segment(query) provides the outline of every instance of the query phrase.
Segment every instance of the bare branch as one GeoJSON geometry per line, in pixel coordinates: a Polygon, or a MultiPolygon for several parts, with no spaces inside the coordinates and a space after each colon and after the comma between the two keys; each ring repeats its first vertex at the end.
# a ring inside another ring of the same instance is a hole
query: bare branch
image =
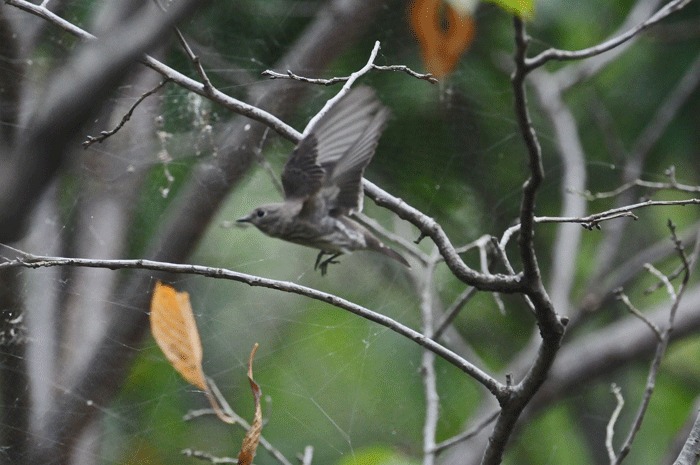
{"type": "Polygon", "coordinates": [[[213,464],[227,464],[231,463],[234,464],[238,462],[237,458],[223,457],[217,457],[209,453],[197,450],[191,449],[185,449],[180,452],[185,456],[196,458],[205,461],[207,461],[213,464]]]}
{"type": "Polygon", "coordinates": [[[601,54],[614,48],[633,38],[642,32],[665,18],[671,14],[685,7],[692,0],[673,0],[667,4],[651,17],[637,26],[614,38],[595,46],[577,51],[568,51],[556,49],[549,49],[530,59],[525,60],[525,72],[527,73],[551,60],[565,61],[568,60],[576,60],[590,57],[601,54]]]}
{"type": "Polygon", "coordinates": [[[438,340],[460,312],[462,309],[476,293],[477,289],[470,286],[462,292],[452,304],[445,312],[445,316],[444,317],[431,336],[431,339],[438,340]]]}
{"type": "Polygon", "coordinates": [[[624,405],[624,399],[621,394],[621,390],[614,382],[611,387],[611,391],[616,398],[617,404],[608,422],[606,430],[606,438],[605,443],[609,459],[611,464],[615,462],[616,456],[613,446],[614,427],[620,413],[624,405]]]}
{"type": "Polygon", "coordinates": [[[109,131],[102,131],[99,136],[95,137],[87,135],[87,140],[82,143],[83,148],[86,149],[95,142],[102,143],[107,138],[113,135],[121,129],[131,118],[136,108],[141,102],[161,89],[165,84],[169,82],[168,79],[164,79],[154,88],[142,94],[123,117],[122,119],[116,127],[109,131]]]}
{"type": "Polygon", "coordinates": [[[676,237],[675,230],[675,225],[669,220],[669,227],[674,241],[681,259],[684,264],[685,272],[683,280],[677,293],[672,293],[672,304],[669,311],[668,322],[667,326],[663,333],[663,336],[657,345],[656,352],[651,364],[643,397],[636,416],[626,440],[621,449],[614,464],[619,465],[629,452],[637,433],[641,427],[646,411],[655,387],[655,383],[662,360],[671,337],[675,322],[675,318],[681,299],[685,292],[690,275],[694,268],[700,253],[700,229],[698,229],[695,242],[695,246],[691,257],[689,261],[683,252],[680,240],[676,237]]]}
{"type": "Polygon", "coordinates": [[[397,244],[403,248],[407,252],[420,261],[422,265],[426,266],[430,260],[427,254],[410,241],[399,235],[392,232],[384,227],[376,220],[361,212],[359,213],[354,213],[355,218],[362,224],[385,238],[389,241],[397,244]]]}
{"type": "Polygon", "coordinates": [[[438,79],[434,77],[431,73],[424,74],[418,73],[412,70],[404,65],[389,65],[387,66],[373,65],[373,69],[385,71],[402,71],[417,79],[426,80],[431,83],[434,84],[438,82],[438,79]]]}
{"type": "MultiPolygon", "coordinates": [[[[270,70],[264,70],[261,75],[269,76],[272,79],[291,79],[312,84],[328,86],[347,81],[350,77],[336,77],[328,79],[310,78],[298,75],[289,70],[285,73],[280,73],[270,70]]],[[[426,80],[431,83],[437,83],[438,81],[431,73],[423,74],[415,72],[405,65],[395,65],[383,66],[372,64],[372,69],[383,71],[402,71],[418,79],[426,80]]]]}
{"type": "Polygon", "coordinates": [[[678,182],[675,177],[675,167],[671,165],[665,172],[670,178],[670,182],[651,182],[638,179],[625,184],[612,191],[593,194],[587,191],[582,193],[589,201],[608,198],[615,197],[635,187],[644,187],[655,191],[664,190],[674,190],[683,192],[696,193],[700,192],[700,186],[685,185],[678,182]]]}
{"type": "Polygon", "coordinates": [[[455,276],[462,281],[481,290],[495,291],[505,293],[513,293],[522,291],[521,275],[508,276],[499,274],[493,275],[486,275],[476,272],[465,264],[460,257],[442,228],[436,221],[406,203],[401,199],[393,196],[366,179],[362,179],[365,192],[376,204],[395,213],[401,218],[408,221],[418,228],[421,233],[420,240],[424,237],[430,237],[437,246],[443,259],[455,276]]]}
{"type": "Polygon", "coordinates": [[[660,341],[663,336],[661,330],[650,320],[642,313],[637,309],[633,305],[626,294],[624,294],[622,288],[618,288],[615,293],[618,299],[622,301],[630,312],[637,317],[647,325],[655,334],[660,341]]]}
{"type": "Polygon", "coordinates": [[[424,335],[388,317],[336,296],[297,284],[254,276],[225,269],[198,265],[176,264],[141,259],[133,260],[98,260],[92,259],[37,256],[3,245],[19,254],[19,258],[0,263],[0,270],[10,268],[34,268],[60,266],[74,266],[115,270],[126,269],[138,269],[174,273],[191,274],[240,282],[255,287],[262,287],[301,295],[327,303],[384,326],[406,337],[453,364],[482,384],[497,398],[503,398],[507,393],[503,385],[463,358],[424,335]]]}
{"type": "Polygon", "coordinates": [[[525,27],[521,18],[513,16],[513,24],[515,35],[515,49],[514,59],[516,67],[511,77],[515,103],[514,107],[518,124],[527,152],[527,160],[530,176],[524,185],[520,211],[520,232],[518,243],[523,269],[523,279],[526,287],[523,291],[532,301],[542,340],[530,369],[521,382],[512,387],[512,393],[507,402],[500,402],[502,409],[490,438],[482,460],[484,464],[500,464],[506,445],[523,410],[544,382],[558,352],[567,319],[558,317],[544,288],[534,248],[534,216],[536,196],[544,177],[541,148],[529,114],[524,82],[526,77],[525,58],[529,39],[525,32],[525,27]]]}
{"type": "Polygon", "coordinates": [[[298,75],[294,73],[290,70],[287,70],[286,74],[280,73],[270,70],[266,70],[262,72],[262,75],[270,77],[270,79],[290,79],[312,84],[328,86],[336,84],[336,83],[345,82],[350,78],[348,77],[336,77],[328,79],[314,78],[309,78],[298,75]]]}
{"type": "Polygon", "coordinates": [[[544,178],[541,147],[530,117],[525,89],[526,66],[525,65],[527,49],[530,39],[526,34],[524,24],[519,17],[514,16],[515,42],[516,47],[515,56],[516,69],[511,77],[512,86],[514,91],[515,109],[518,125],[526,147],[528,164],[530,176],[523,186],[523,195],[520,210],[520,233],[518,242],[526,281],[533,283],[541,283],[539,271],[533,246],[534,205],[537,191],[544,178]]]}
{"type": "MultiPolygon", "coordinates": [[[[677,278],[684,271],[686,267],[684,265],[680,265],[670,274],[666,277],[667,281],[671,281],[677,278]]],[[[666,284],[662,280],[661,282],[656,283],[645,290],[643,294],[647,295],[652,293],[656,290],[662,287],[666,284]]]]}
{"type": "MultiPolygon", "coordinates": [[[[668,277],[662,273],[651,264],[647,263],[644,266],[648,271],[659,279],[661,283],[665,286],[670,297],[672,301],[676,301],[677,297],[675,290],[668,277]]],[[[687,271],[687,264],[685,264],[683,269],[687,271]]]]}
{"type": "Polygon", "coordinates": [[[625,206],[590,215],[586,217],[580,218],[546,217],[535,217],[535,223],[561,223],[566,222],[579,223],[588,229],[597,228],[601,222],[623,217],[627,217],[638,218],[630,212],[634,210],[651,206],[681,206],[694,204],[696,205],[700,204],[700,199],[696,198],[673,201],[657,201],[649,200],[630,205],[625,206]]]}
{"type": "Polygon", "coordinates": [[[435,446],[434,452],[438,453],[456,444],[470,439],[478,434],[491,423],[496,420],[500,412],[496,411],[489,415],[485,419],[470,430],[453,437],[440,443],[435,446]]]}
{"type": "MultiPolygon", "coordinates": [[[[224,397],[213,379],[207,377],[207,382],[216,400],[228,417],[232,419],[234,423],[239,425],[246,431],[251,430],[251,425],[243,418],[234,411],[224,397]]],[[[260,436],[260,444],[282,465],[293,465],[290,461],[263,436],[260,436]]],[[[183,418],[184,421],[189,421],[205,415],[217,415],[213,408],[202,409],[189,411],[183,418]]]]}
{"type": "Polygon", "coordinates": [[[357,79],[371,70],[380,48],[380,42],[376,41],[365,66],[354,72],[350,75],[340,91],[333,97],[326,102],[324,106],[307,124],[306,128],[304,129],[302,137],[308,135],[317,123],[319,121],[330,111],[330,109],[350,91],[351,87],[357,79]]]}

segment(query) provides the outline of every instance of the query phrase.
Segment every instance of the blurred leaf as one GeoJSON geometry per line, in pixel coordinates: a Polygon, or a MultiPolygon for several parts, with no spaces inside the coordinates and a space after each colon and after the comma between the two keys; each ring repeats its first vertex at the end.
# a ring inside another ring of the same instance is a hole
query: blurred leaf
{"type": "Polygon", "coordinates": [[[419,461],[410,459],[397,451],[387,447],[377,445],[375,446],[367,447],[357,451],[350,457],[345,458],[338,462],[338,465],[416,465],[420,463],[419,461]]]}
{"type": "Polygon", "coordinates": [[[439,78],[443,77],[453,71],[460,57],[469,46],[474,38],[475,24],[471,14],[459,12],[450,5],[439,0],[413,0],[408,7],[410,24],[419,43],[424,62],[429,72],[439,78]]]}
{"type": "Polygon", "coordinates": [[[180,293],[173,288],[158,281],[153,292],[150,315],[151,330],[154,338],[166,357],[177,371],[190,383],[205,391],[208,391],[202,368],[202,350],[201,343],[193,315],[188,293],[184,292],[180,293]]]}
{"type": "Polygon", "coordinates": [[[534,0],[487,0],[496,4],[505,10],[511,13],[516,14],[521,17],[527,19],[531,18],[534,14],[534,0]]]}

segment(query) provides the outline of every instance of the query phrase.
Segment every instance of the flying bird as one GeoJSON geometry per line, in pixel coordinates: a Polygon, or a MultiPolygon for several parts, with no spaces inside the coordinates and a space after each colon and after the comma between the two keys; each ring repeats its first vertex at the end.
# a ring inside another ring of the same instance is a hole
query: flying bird
{"type": "Polygon", "coordinates": [[[332,106],[301,140],[290,156],[283,169],[281,177],[284,194],[284,202],[261,205],[236,222],[253,224],[266,235],[320,250],[313,269],[319,269],[324,276],[330,263],[337,263],[336,257],[357,250],[370,250],[381,253],[409,267],[409,263],[398,253],[386,245],[364,227],[348,217],[353,213],[361,212],[363,205],[362,175],[375,152],[377,144],[389,115],[389,110],[379,102],[371,88],[360,87],[351,91],[332,106]],[[331,256],[322,261],[324,255],[331,256]]]}

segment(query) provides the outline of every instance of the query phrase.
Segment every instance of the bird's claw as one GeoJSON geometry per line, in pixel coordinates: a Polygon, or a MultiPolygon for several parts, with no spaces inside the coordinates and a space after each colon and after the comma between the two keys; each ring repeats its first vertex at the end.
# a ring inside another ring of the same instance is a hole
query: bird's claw
{"type": "Polygon", "coordinates": [[[342,254],[338,253],[332,253],[321,251],[318,255],[314,266],[314,270],[320,269],[322,276],[325,276],[327,272],[327,268],[329,264],[336,264],[340,263],[336,258],[342,254]],[[321,261],[322,257],[327,254],[331,255],[327,260],[321,261]]]}

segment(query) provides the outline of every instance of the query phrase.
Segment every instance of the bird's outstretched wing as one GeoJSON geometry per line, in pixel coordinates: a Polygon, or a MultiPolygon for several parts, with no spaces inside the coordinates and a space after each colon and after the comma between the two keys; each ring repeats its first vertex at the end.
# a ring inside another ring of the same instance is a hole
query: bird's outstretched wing
{"type": "Polygon", "coordinates": [[[345,214],[362,210],[362,198],[361,179],[365,168],[373,156],[377,143],[389,114],[388,110],[378,101],[373,90],[367,87],[360,87],[353,90],[333,106],[316,124],[293,152],[283,170],[282,179],[286,199],[308,199],[321,191],[322,201],[328,209],[337,214],[345,214]]]}
{"type": "Polygon", "coordinates": [[[307,199],[319,191],[324,182],[326,171],[317,163],[318,153],[316,135],[310,134],[303,139],[295,149],[285,165],[281,177],[285,198],[286,200],[295,199],[307,199]]]}
{"type": "Polygon", "coordinates": [[[362,187],[362,178],[364,171],[374,154],[377,144],[389,115],[389,110],[379,104],[377,111],[370,115],[366,125],[354,142],[337,162],[329,173],[322,190],[335,193],[336,188],[338,192],[330,209],[345,215],[362,211],[364,194],[362,187]]]}

